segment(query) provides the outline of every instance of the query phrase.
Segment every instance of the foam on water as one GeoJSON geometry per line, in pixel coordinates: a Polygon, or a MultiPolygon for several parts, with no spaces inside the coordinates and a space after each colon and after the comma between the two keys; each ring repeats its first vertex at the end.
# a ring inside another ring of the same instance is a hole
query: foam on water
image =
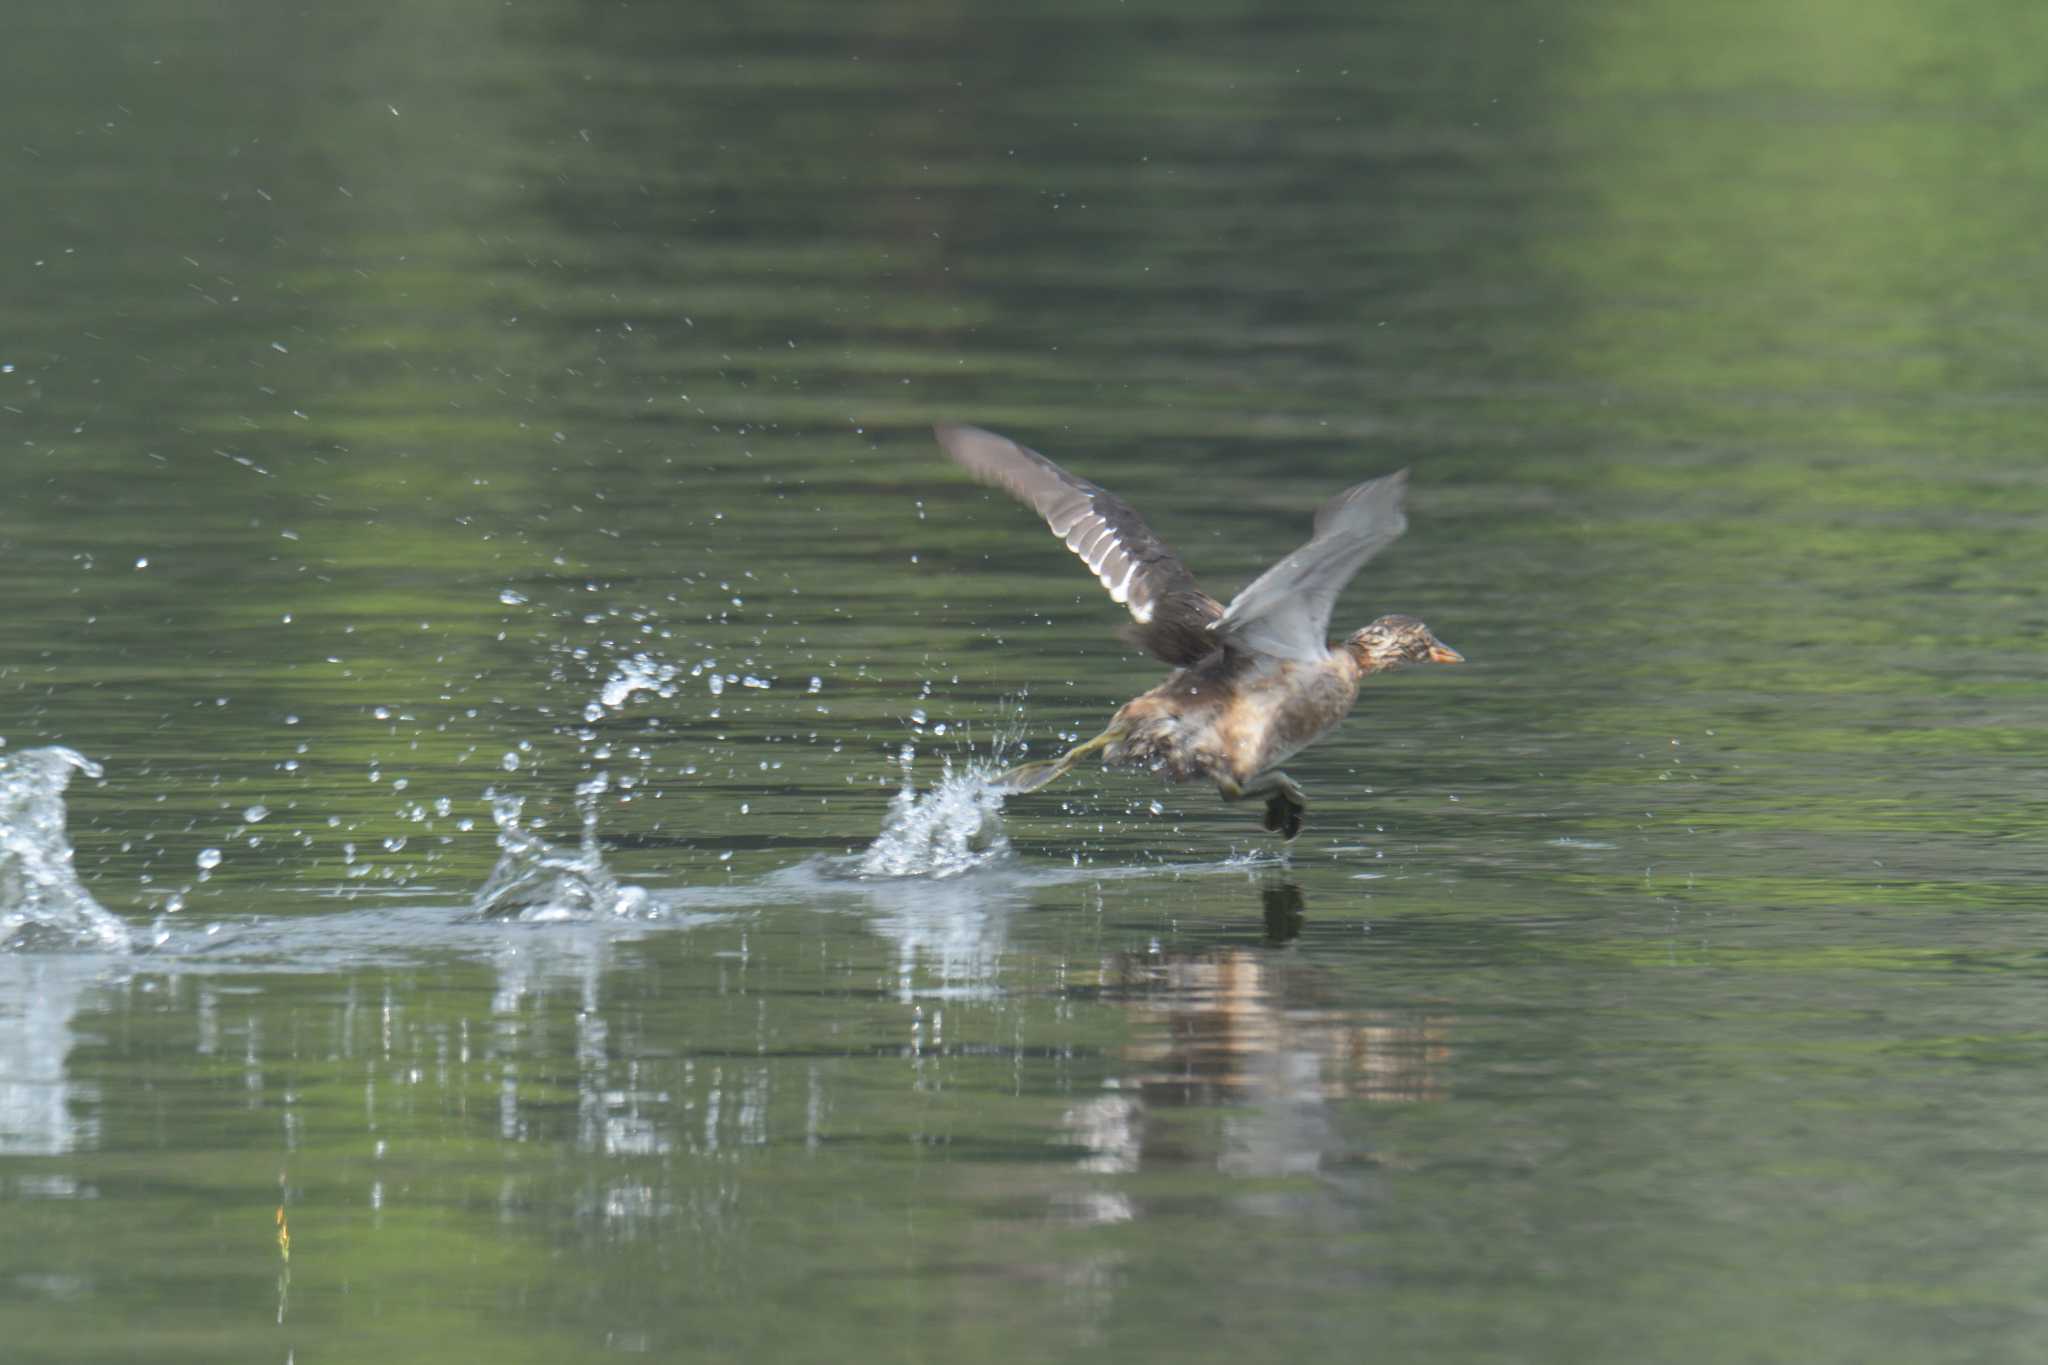
{"type": "Polygon", "coordinates": [[[1007,856],[1010,847],[1001,825],[1003,793],[991,784],[993,765],[972,764],[960,773],[948,767],[937,786],[921,795],[916,790],[905,763],[905,784],[894,797],[883,829],[861,858],[860,869],[863,876],[949,878],[993,863],[1007,856]]]}
{"type": "Polygon", "coordinates": [[[501,856],[470,905],[474,915],[525,920],[583,919],[606,916],[636,917],[654,913],[644,888],[621,885],[603,861],[597,838],[598,801],[610,783],[602,772],[576,788],[583,829],[576,849],[562,849],[520,823],[524,799],[513,795],[492,795],[492,808],[501,856]]]}
{"type": "Polygon", "coordinates": [[[103,769],[72,749],[52,746],[0,756],[0,949],[31,947],[85,947],[124,951],[133,945],[124,922],[97,903],[75,876],[73,850],[68,840],[63,792],[75,770],[99,778],[103,769]]]}

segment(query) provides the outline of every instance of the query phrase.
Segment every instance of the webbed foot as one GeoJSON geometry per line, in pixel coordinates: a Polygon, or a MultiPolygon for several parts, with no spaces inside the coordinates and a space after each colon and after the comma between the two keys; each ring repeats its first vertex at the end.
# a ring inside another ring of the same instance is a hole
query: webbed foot
{"type": "Polygon", "coordinates": [[[1298,836],[1303,826],[1307,802],[1305,794],[1299,785],[1283,771],[1274,770],[1257,776],[1251,783],[1241,786],[1227,778],[1217,778],[1218,790],[1225,800],[1233,802],[1261,794],[1267,797],[1263,826],[1268,830],[1277,833],[1290,842],[1298,836]]]}
{"type": "Polygon", "coordinates": [[[1037,790],[1063,775],[1084,757],[1107,747],[1122,738],[1124,731],[1113,725],[1109,730],[1053,759],[1025,763],[1006,770],[988,780],[991,787],[1007,794],[1018,794],[1037,790]]]}
{"type": "Polygon", "coordinates": [[[1277,792],[1267,800],[1263,824],[1266,830],[1280,834],[1284,840],[1291,842],[1298,837],[1303,827],[1306,808],[1306,803],[1284,792],[1277,792]]]}
{"type": "Polygon", "coordinates": [[[1019,794],[1037,790],[1063,775],[1071,765],[1062,759],[1055,759],[1022,764],[1006,770],[988,780],[991,787],[1006,794],[1019,794]]]}

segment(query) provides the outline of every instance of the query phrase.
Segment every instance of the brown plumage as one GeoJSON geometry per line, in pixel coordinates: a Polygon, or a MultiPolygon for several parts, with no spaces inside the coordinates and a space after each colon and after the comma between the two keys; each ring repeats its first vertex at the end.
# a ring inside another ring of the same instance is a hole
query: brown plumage
{"type": "Polygon", "coordinates": [[[1092,570],[1114,601],[1127,606],[1133,619],[1121,632],[1128,641],[1170,664],[1194,664],[1217,647],[1211,628],[1224,614],[1224,605],[1202,590],[1176,554],[1154,535],[1131,506],[1097,485],[1072,475],[1047,458],[1012,441],[975,427],[939,426],[934,431],[945,450],[980,481],[999,487],[1037,510],[1054,533],[1092,570]]]}
{"type": "Polygon", "coordinates": [[[1306,802],[1300,787],[1276,766],[1335,727],[1351,709],[1363,677],[1410,662],[1457,662],[1461,659],[1412,616],[1386,615],[1333,647],[1326,636],[1335,597],[1358,568],[1406,528],[1401,507],[1406,471],[1351,486],[1317,511],[1312,539],[1255,579],[1226,605],[1201,589],[1183,563],[1123,500],[1006,438],[973,427],[939,426],[934,431],[943,449],[971,473],[1033,507],[1134,618],[1125,636],[1177,669],[1163,683],[1119,708],[1106,731],[1056,759],[1022,765],[997,776],[996,783],[1014,792],[1032,791],[1063,774],[1083,757],[1101,749],[1106,765],[1147,767],[1176,782],[1207,776],[1227,800],[1267,797],[1266,826],[1291,840],[1299,833],[1306,802]]]}

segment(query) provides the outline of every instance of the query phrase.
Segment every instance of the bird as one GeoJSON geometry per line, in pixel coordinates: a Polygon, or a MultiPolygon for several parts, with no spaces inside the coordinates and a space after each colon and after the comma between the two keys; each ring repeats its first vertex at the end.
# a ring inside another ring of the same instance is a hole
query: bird
{"type": "Polygon", "coordinates": [[[1066,773],[1083,758],[1101,751],[1105,766],[1149,769],[1176,783],[1208,778],[1226,802],[1265,799],[1264,828],[1291,842],[1303,829],[1307,795],[1279,765],[1335,728],[1351,710],[1363,679],[1411,663],[1457,664],[1464,659],[1412,615],[1386,614],[1333,645],[1327,635],[1338,593],[1365,563],[1404,532],[1406,469],[1357,484],[1334,495],[1315,513],[1312,538],[1259,575],[1225,605],[1200,587],[1192,573],[1127,502],[1013,440],[974,426],[944,424],[933,428],[938,444],[970,475],[1033,508],[1133,618],[1122,632],[1126,640],[1176,669],[1162,683],[1120,706],[1103,732],[1054,758],[1021,764],[994,775],[990,786],[1005,794],[1033,792],[1066,773]]]}

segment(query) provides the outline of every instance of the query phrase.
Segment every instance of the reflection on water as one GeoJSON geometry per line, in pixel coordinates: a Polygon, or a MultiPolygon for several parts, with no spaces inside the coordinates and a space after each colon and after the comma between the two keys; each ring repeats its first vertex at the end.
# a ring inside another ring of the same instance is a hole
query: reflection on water
{"type": "MultiPolygon", "coordinates": [[[[851,861],[803,866],[725,893],[728,911],[660,921],[480,922],[446,906],[429,932],[425,910],[348,909],[298,926],[376,949],[410,933],[410,955],[352,967],[284,934],[238,936],[211,952],[159,952],[143,976],[95,991],[88,975],[37,975],[73,959],[14,955],[0,1000],[35,1003],[7,1028],[0,1121],[10,1155],[122,1150],[149,1143],[155,1103],[109,1083],[145,1057],[152,1072],[205,1078],[183,1102],[198,1131],[234,1132],[265,1169],[240,1161],[215,1198],[265,1191],[288,1153],[292,1233],[311,1246],[353,1216],[374,1232],[475,1239],[552,1276],[565,1244],[593,1262],[594,1292],[629,1326],[655,1324],[638,1260],[700,1277],[699,1308],[767,1275],[798,1293],[819,1273],[786,1264],[774,1229],[805,1221],[825,1266],[856,1266],[880,1244],[915,1257],[932,1303],[985,1312],[980,1279],[1055,1288],[1065,1331],[1088,1341],[1108,1331],[1199,1210],[1255,1240],[1246,1223],[1286,1224],[1313,1206],[1317,1229],[1343,1234],[1363,1171],[1428,1178],[1428,1144],[1398,1137],[1399,1116],[1441,1107],[1470,1077],[1470,1044],[1450,1041],[1460,1013],[1407,985],[1387,1004],[1370,970],[1345,974],[1342,957],[1310,951],[1322,929],[1357,931],[1292,872],[1227,866],[1148,873],[1151,900],[1213,924],[1209,942],[1167,932],[1147,947],[1088,927],[1115,893],[1115,874],[994,869],[937,885],[860,880],[851,861]],[[1122,1229],[1139,1241],[1062,1243],[1122,1229]],[[122,1037],[118,1055],[82,1040],[122,1037]],[[337,1126],[364,1137],[334,1149],[337,1126]],[[912,1250],[892,1241],[914,1219],[912,1250]]],[[[0,1197],[82,1197],[92,1181],[39,1174],[0,1183],[0,1197]]],[[[296,1321],[332,1289],[334,1270],[294,1261],[296,1321]]],[[[387,1302],[408,1287],[359,1271],[358,1291],[387,1302]]],[[[1501,1159],[1484,1144],[1461,1158],[1485,1178],[1501,1159]]],[[[1341,870],[1321,884],[1334,899],[1349,882],[1341,870]]]]}
{"type": "Polygon", "coordinates": [[[897,997],[907,1003],[920,998],[990,998],[999,991],[998,974],[1012,916],[1025,901],[1029,883],[995,881],[986,875],[927,885],[887,881],[871,882],[863,888],[869,928],[895,946],[897,997]]]}
{"type": "MultiPolygon", "coordinates": [[[[262,976],[265,952],[306,953],[287,938],[236,938],[248,966],[224,976],[221,954],[159,953],[149,976],[94,996],[89,974],[52,975],[55,958],[6,958],[0,999],[34,1003],[8,1027],[0,1123],[7,1153],[51,1155],[101,1143],[99,1082],[72,1074],[77,1014],[158,1022],[158,1066],[181,1048],[224,1081],[206,1101],[216,1123],[250,1126],[289,1169],[290,1234],[279,1211],[276,1322],[309,1281],[284,1241],[331,1235],[337,1201],[391,1234],[438,1216],[443,1196],[420,1172],[447,1132],[485,1131],[506,1149],[570,1150],[597,1161],[561,1185],[549,1168],[485,1150],[464,1183],[491,1174],[490,1216],[523,1239],[546,1208],[558,1206],[594,1254],[605,1248],[742,1247],[784,1209],[765,1173],[801,1153],[828,1182],[876,1128],[913,1150],[972,1152],[978,1121],[930,1106],[979,1105],[1050,1068],[1083,1067],[1074,1080],[1094,1097],[1062,1106],[1058,1135],[1030,1125],[1000,1141],[1027,1155],[1057,1137],[1079,1153],[1072,1163],[1025,1162],[1003,1198],[1029,1197],[1069,1228],[1138,1224],[1156,1212],[1145,1197],[1109,1182],[1198,1161],[1229,1177],[1313,1175],[1357,1137],[1328,1107],[1346,1099],[1435,1098],[1446,1054],[1429,1021],[1347,1009],[1334,985],[1282,947],[1114,953],[1100,960],[1090,1006],[1121,1022],[1112,1034],[1048,1049],[1036,1011],[1083,995],[1006,973],[1013,931],[1047,889],[1096,895],[1112,874],[976,875],[929,887],[851,879],[845,870],[795,869],[771,879],[780,898],[804,887],[815,923],[857,928],[862,938],[822,937],[816,947],[835,956],[881,942],[842,995],[806,1021],[789,1001],[788,940],[748,918],[702,918],[693,932],[627,937],[604,920],[529,926],[447,919],[449,934],[419,939],[433,978],[453,987],[482,972],[440,1006],[386,974],[359,971],[339,998],[300,998],[292,975],[262,976]],[[356,1114],[368,1144],[337,1168],[318,1143],[340,1111],[356,1114]],[[1212,1147],[1160,1117],[1201,1107],[1223,1116],[1212,1147]],[[674,1034],[684,1017],[724,1021],[712,1034],[674,1034]],[[678,978],[655,993],[645,986],[653,962],[678,978]]],[[[1068,1331],[1091,1340],[1115,1315],[1130,1253],[1103,1247],[1056,1255],[1027,1230],[1020,1245],[958,1250],[1056,1290],[1068,1331]]],[[[1190,881],[1221,880],[1226,900],[1299,928],[1303,892],[1286,880],[1239,888],[1237,867],[1187,870],[1190,881]]],[[[393,912],[356,909],[330,918],[387,921],[393,912]]]]}
{"type": "Polygon", "coordinates": [[[1276,879],[1267,882],[1262,888],[1263,912],[1267,938],[1270,943],[1281,944],[1298,939],[1305,921],[1304,897],[1300,885],[1290,880],[1276,879]]]}
{"type": "MultiPolygon", "coordinates": [[[[1313,966],[1272,950],[1223,948],[1194,954],[1118,953],[1102,965],[1102,996],[1123,1006],[1133,1018],[1133,1037],[1124,1054],[1131,1069],[1118,1082],[1156,1104],[1230,1103],[1283,1098],[1326,1100],[1348,1098],[1394,1102],[1439,1100],[1447,1093],[1441,1074],[1450,1056],[1443,1017],[1360,1009],[1338,983],[1313,966]]],[[[1282,892],[1288,904],[1300,904],[1299,887],[1282,892]]]]}
{"type": "MultiPolygon", "coordinates": [[[[1099,999],[1120,1005],[1131,1023],[1118,1074],[1106,1081],[1108,1092],[1069,1110],[1065,1123],[1085,1151],[1081,1168],[1096,1173],[1133,1173],[1149,1162],[1209,1161],[1222,1173],[1264,1176],[1313,1174],[1349,1152],[1349,1139],[1329,1121],[1328,1105],[1349,1100],[1408,1103],[1442,1100],[1448,1096],[1449,1022],[1447,1013],[1360,1009],[1328,975],[1280,950],[1227,947],[1196,953],[1119,953],[1101,965],[1099,999]],[[1221,1106],[1225,1113],[1215,1151],[1191,1151],[1172,1137],[1148,1142],[1148,1118],[1156,1109],[1221,1106]]],[[[1273,880],[1261,889],[1269,938],[1280,943],[1299,935],[1304,913],[1301,887],[1288,880],[1273,880]]]]}
{"type": "MultiPolygon", "coordinates": [[[[574,934],[506,946],[491,956],[496,979],[491,998],[492,1049],[503,1057],[498,1090],[499,1136],[508,1141],[523,1141],[529,1130],[521,1108],[534,1097],[524,1095],[520,1057],[532,1014],[546,1011],[550,990],[573,994],[575,1008],[570,1048],[576,1069],[576,1144],[580,1150],[615,1155],[651,1155],[670,1151],[671,1139],[656,1122],[668,1099],[663,1092],[642,1090],[630,1068],[624,1077],[616,1076],[609,1050],[611,1027],[602,982],[614,964],[613,939],[574,934]]],[[[540,1091],[560,1083],[549,1071],[540,1091]]]]}
{"type": "Polygon", "coordinates": [[[0,1155],[51,1155],[94,1146],[101,1132],[98,1086],[69,1076],[66,1061],[78,1040],[73,1019],[87,1002],[104,1003],[99,989],[107,983],[105,967],[78,956],[47,954],[0,954],[0,1155]]]}

